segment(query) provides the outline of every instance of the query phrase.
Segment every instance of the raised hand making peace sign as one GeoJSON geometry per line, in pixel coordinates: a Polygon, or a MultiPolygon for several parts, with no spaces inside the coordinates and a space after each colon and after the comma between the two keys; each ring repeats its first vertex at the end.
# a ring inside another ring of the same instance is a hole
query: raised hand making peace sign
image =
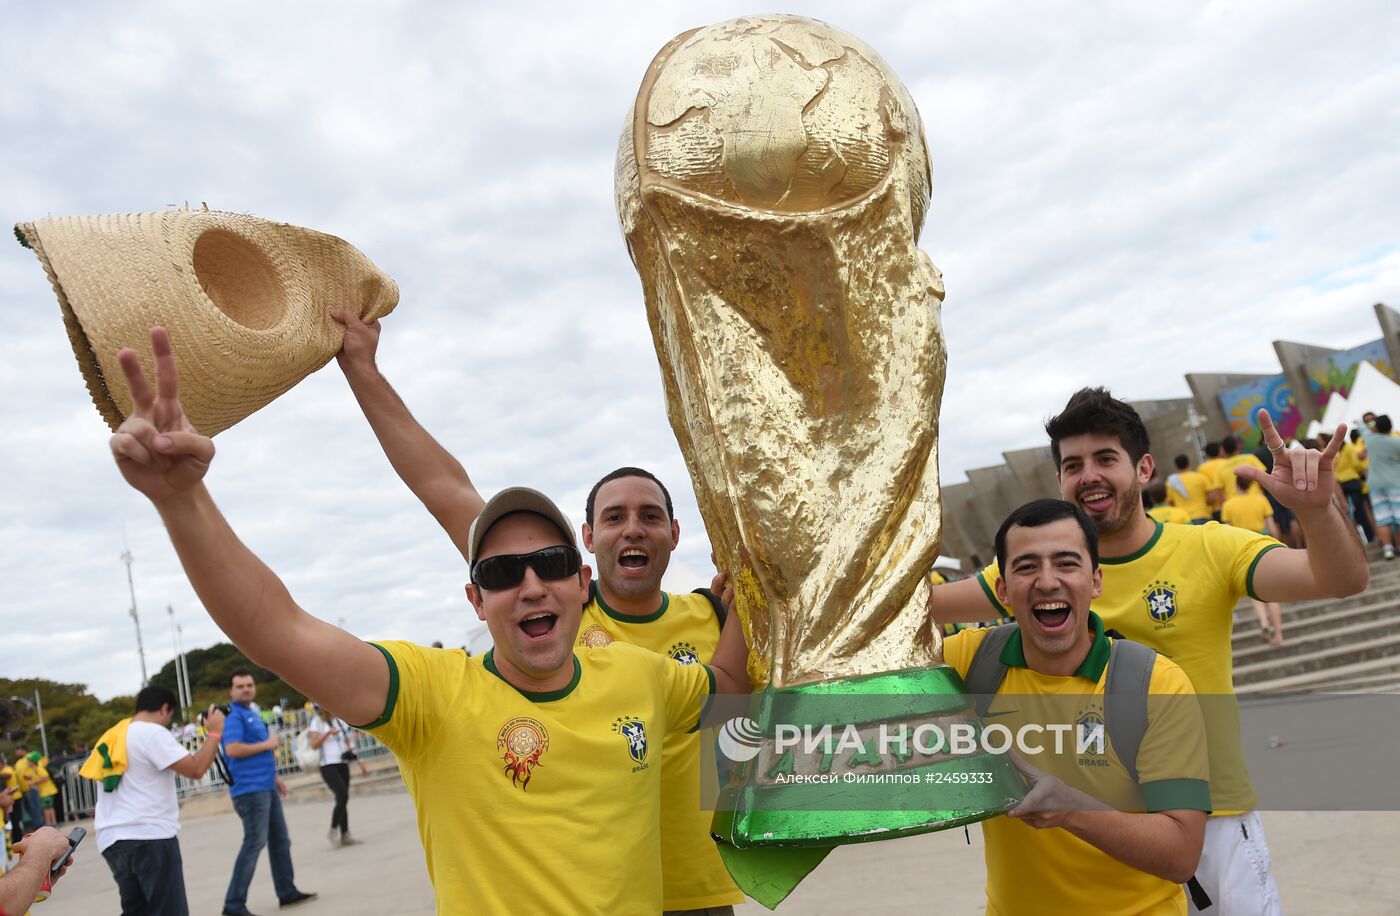
{"type": "Polygon", "coordinates": [[[1266,409],[1259,409],[1257,416],[1264,443],[1273,455],[1273,470],[1268,474],[1243,464],[1235,469],[1236,474],[1262,486],[1281,504],[1297,512],[1325,509],[1330,505],[1335,491],[1334,459],[1346,437],[1347,427],[1345,423],[1339,425],[1327,447],[1323,451],[1298,445],[1288,449],[1266,409]]]}
{"type": "Polygon", "coordinates": [[[164,499],[190,490],[199,484],[207,471],[215,449],[211,439],[198,433],[188,421],[178,400],[178,371],[167,331],[161,327],[152,327],[150,335],[155,361],[155,392],[151,387],[133,350],[124,347],[119,353],[119,360],[133,399],[133,411],[112,437],[110,444],[119,469],[128,483],[157,504],[164,499]]]}

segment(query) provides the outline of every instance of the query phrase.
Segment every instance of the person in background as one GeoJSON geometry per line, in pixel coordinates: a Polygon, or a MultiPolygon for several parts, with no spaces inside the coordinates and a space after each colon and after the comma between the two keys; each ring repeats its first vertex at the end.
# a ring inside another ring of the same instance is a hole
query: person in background
{"type": "Polygon", "coordinates": [[[1157,480],[1144,491],[1151,505],[1145,507],[1149,516],[1157,521],[1165,523],[1192,524],[1192,519],[1188,512],[1183,508],[1168,503],[1168,486],[1165,481],[1157,480]]]}
{"type": "MultiPolygon", "coordinates": [[[[1240,440],[1231,434],[1222,439],[1222,459],[1224,463],[1224,472],[1220,479],[1223,491],[1222,496],[1227,498],[1234,493],[1233,472],[1240,466],[1253,467],[1266,476],[1272,470],[1254,454],[1240,451],[1240,440]]],[[[1251,488],[1258,492],[1263,490],[1257,484],[1251,484],[1251,488]]]]}
{"type": "Polygon", "coordinates": [[[350,728],[344,721],[318,705],[316,715],[307,726],[311,747],[318,749],[320,754],[320,775],[332,792],[335,800],[328,837],[332,847],[355,845],[360,842],[351,836],[348,826],[348,808],[350,772],[346,754],[351,751],[350,728]]]}
{"type": "Polygon", "coordinates": [[[1207,478],[1210,487],[1208,498],[1214,520],[1219,521],[1220,510],[1228,491],[1224,488],[1231,482],[1224,479],[1226,468],[1221,453],[1220,443],[1212,441],[1205,444],[1204,449],[1206,457],[1197,470],[1207,478]]]}
{"type": "MultiPolygon", "coordinates": [[[[1274,520],[1274,512],[1271,502],[1259,493],[1250,492],[1250,481],[1239,477],[1235,494],[1225,502],[1221,512],[1222,523],[1260,534],[1265,534],[1278,538],[1280,531],[1274,520]]],[[[1284,645],[1280,603],[1251,598],[1262,635],[1269,644],[1276,647],[1284,645]]]]}
{"type": "MultiPolygon", "coordinates": [[[[11,834],[9,822],[15,807],[15,798],[11,790],[6,786],[0,786],[0,827],[3,827],[3,843],[0,849],[0,874],[4,874],[10,863],[11,834]]],[[[17,836],[15,842],[20,841],[17,836]]]]}
{"type": "Polygon", "coordinates": [[[49,759],[41,755],[40,751],[32,751],[27,757],[34,767],[33,789],[38,791],[39,796],[42,820],[44,826],[56,826],[55,798],[58,794],[58,788],[48,769],[49,759]]]}
{"type": "Polygon", "coordinates": [[[1374,417],[1374,429],[1368,427],[1363,433],[1366,448],[1371,506],[1375,517],[1377,538],[1381,542],[1384,560],[1393,560],[1396,555],[1393,530],[1400,517],[1400,440],[1392,435],[1393,425],[1388,414],[1374,417]]]}
{"type": "MultiPolygon", "coordinates": [[[[1338,452],[1334,467],[1337,482],[1349,504],[1352,518],[1363,534],[1365,542],[1372,543],[1377,539],[1367,507],[1360,467],[1356,449],[1350,442],[1344,440],[1338,452]]],[[[1324,448],[1332,437],[1327,433],[1321,431],[1318,435],[1319,442],[1324,448]]]]}
{"type": "MultiPolygon", "coordinates": [[[[134,713],[126,727],[123,739],[102,739],[124,741],[125,768],[114,788],[108,791],[104,781],[99,783],[94,823],[97,847],[117,883],[123,915],[156,914],[163,916],[185,916],[189,911],[183,876],[183,863],[178,839],[179,813],[176,775],[198,781],[210,768],[218,749],[224,715],[212,705],[206,713],[209,735],[198,752],[193,754],[177,742],[168,730],[179,704],[173,690],[151,683],[137,694],[134,713]]],[[[94,753],[93,769],[100,769],[103,761],[94,753]]]]}
{"type": "Polygon", "coordinates": [[[1357,466],[1361,480],[1365,510],[1374,530],[1376,526],[1374,514],[1370,501],[1369,464],[1369,460],[1365,447],[1365,443],[1359,428],[1349,431],[1349,440],[1355,451],[1357,466]]]}
{"type": "Polygon", "coordinates": [[[8,836],[11,843],[18,843],[23,835],[22,798],[23,793],[16,773],[3,754],[0,754],[0,781],[9,803],[4,809],[10,832],[8,836]]]}
{"type": "MultiPolygon", "coordinates": [[[[1282,503],[1269,490],[1263,490],[1262,494],[1268,502],[1273,513],[1274,536],[1287,547],[1301,549],[1306,547],[1306,536],[1294,512],[1282,503]]],[[[1254,452],[1254,456],[1264,467],[1269,474],[1273,472],[1274,458],[1273,453],[1261,442],[1259,448],[1254,452]]],[[[1236,482],[1233,477],[1227,482],[1225,494],[1226,501],[1236,494],[1236,482]]],[[[1261,488],[1251,487],[1252,492],[1258,493],[1261,488]]]]}
{"type": "Polygon", "coordinates": [[[225,722],[222,741],[233,783],[229,794],[243,825],[243,840],[235,861],[222,912],[223,916],[247,916],[246,898],[261,851],[267,846],[272,877],[280,906],[285,907],[314,898],[315,894],[301,891],[295,886],[290,837],[281,802],[288,790],[276,770],[275,750],[280,744],[280,735],[271,735],[261,716],[252,709],[257,687],[251,670],[241,669],[232,673],[230,680],[231,711],[225,722]]]}
{"type": "Polygon", "coordinates": [[[1167,478],[1167,500],[1171,505],[1186,510],[1191,524],[1204,524],[1212,518],[1209,496],[1214,484],[1205,474],[1191,470],[1189,456],[1181,453],[1174,458],[1175,471],[1167,478]]]}
{"type": "Polygon", "coordinates": [[[13,765],[13,771],[18,787],[18,798],[26,827],[30,831],[37,830],[43,823],[40,795],[36,782],[37,772],[35,761],[30,759],[31,752],[26,744],[16,744],[15,751],[17,758],[13,765]]]}

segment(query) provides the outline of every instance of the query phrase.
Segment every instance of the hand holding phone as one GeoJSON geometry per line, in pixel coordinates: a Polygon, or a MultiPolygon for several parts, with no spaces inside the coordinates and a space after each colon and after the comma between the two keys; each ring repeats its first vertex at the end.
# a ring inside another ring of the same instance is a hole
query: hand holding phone
{"type": "Polygon", "coordinates": [[[86,836],[87,830],[82,827],[75,827],[67,837],[69,845],[69,850],[55,862],[50,869],[50,879],[57,878],[62,870],[70,864],[78,846],[86,836]]]}

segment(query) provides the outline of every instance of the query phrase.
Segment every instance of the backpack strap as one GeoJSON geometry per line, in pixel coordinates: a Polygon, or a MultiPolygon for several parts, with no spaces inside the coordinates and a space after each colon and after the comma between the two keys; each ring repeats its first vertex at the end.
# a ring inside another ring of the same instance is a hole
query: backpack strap
{"type": "Polygon", "coordinates": [[[1138,781],[1136,762],[1140,746],[1148,726],[1148,688],[1157,653],[1151,648],[1129,640],[1115,639],[1111,646],[1104,697],[1106,737],[1134,782],[1138,781]]]}
{"type": "Polygon", "coordinates": [[[728,609],[720,598],[710,588],[697,588],[691,593],[702,595],[709,601],[713,609],[721,630],[722,631],[728,615],[728,609]]]}
{"type": "MultiPolygon", "coordinates": [[[[1157,653],[1149,647],[1116,635],[1111,647],[1105,691],[1105,729],[1107,738],[1134,782],[1138,782],[1137,756],[1148,725],[1148,701],[1150,681],[1157,653]]],[[[1214,903],[1194,873],[1185,886],[1197,912],[1211,908],[1214,903]]]]}
{"type": "Polygon", "coordinates": [[[964,680],[968,693],[977,696],[977,712],[980,717],[985,714],[990,704],[991,698],[998,690],[1007,672],[1007,666],[1000,660],[1001,652],[1014,631],[1018,630],[1019,624],[1012,623],[991,627],[976,649],[964,680]]]}

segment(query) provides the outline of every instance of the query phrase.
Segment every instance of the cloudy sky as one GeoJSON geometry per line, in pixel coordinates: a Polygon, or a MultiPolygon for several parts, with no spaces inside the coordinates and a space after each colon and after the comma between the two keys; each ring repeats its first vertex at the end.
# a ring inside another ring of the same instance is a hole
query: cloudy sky
{"type": "MultiPolygon", "coordinates": [[[[612,165],[620,123],[653,54],[678,31],[756,11],[748,3],[500,4],[479,12],[462,3],[110,4],[28,4],[0,33],[0,209],[6,224],[52,215],[153,211],[190,201],[313,227],[351,240],[400,283],[402,304],[386,322],[379,364],[417,414],[488,491],[522,481],[553,493],[577,518],[592,480],[622,463],[651,467],[673,486],[683,537],[668,584],[678,589],[708,582],[708,545],[665,413],[640,291],[613,214],[612,165]]],[[[1400,53],[1400,9],[1388,2],[799,4],[792,11],[829,21],[867,40],[907,82],[925,121],[935,189],[921,244],[945,274],[944,326],[950,355],[941,444],[944,479],[999,461],[1001,451],[1040,443],[1039,423],[1082,384],[1103,382],[1128,398],[1187,396],[1184,370],[1278,371],[1269,342],[1277,337],[1347,347],[1378,337],[1370,304],[1400,304],[1400,53]]],[[[5,677],[40,676],[87,684],[102,697],[135,691],[140,679],[122,552],[129,547],[150,670],[172,657],[171,606],[191,647],[221,638],[189,589],[153,509],[120,481],[67,341],[54,296],[31,252],[0,246],[0,305],[8,322],[0,374],[6,393],[0,559],[5,677]]],[[[334,364],[222,436],[208,485],[240,535],[283,576],[304,607],[363,636],[467,643],[478,627],[462,593],[463,561],[388,467],[334,364]]]]}

